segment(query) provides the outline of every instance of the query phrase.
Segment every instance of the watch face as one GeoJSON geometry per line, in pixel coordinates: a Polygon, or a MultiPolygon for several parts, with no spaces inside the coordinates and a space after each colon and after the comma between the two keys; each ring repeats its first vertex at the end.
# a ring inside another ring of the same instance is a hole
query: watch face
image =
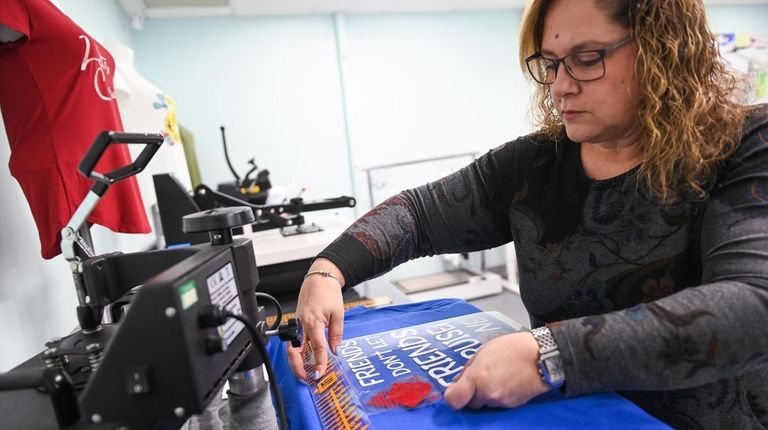
{"type": "Polygon", "coordinates": [[[550,381],[550,382],[555,383],[565,380],[565,376],[562,367],[562,360],[558,359],[548,359],[544,361],[550,381]]]}

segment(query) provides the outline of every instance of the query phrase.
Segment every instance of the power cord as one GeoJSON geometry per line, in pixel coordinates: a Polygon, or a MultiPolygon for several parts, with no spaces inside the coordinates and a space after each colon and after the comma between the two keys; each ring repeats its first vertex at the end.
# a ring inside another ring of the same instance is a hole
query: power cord
{"type": "Polygon", "coordinates": [[[273,393],[277,407],[280,420],[280,428],[284,430],[288,430],[284,404],[267,350],[263,340],[260,335],[256,326],[244,315],[230,312],[212,305],[208,311],[200,314],[200,324],[205,327],[211,327],[223,324],[228,318],[232,318],[241,322],[248,331],[254,343],[262,356],[264,364],[266,368],[269,380],[269,384],[273,393]]]}
{"type": "Polygon", "coordinates": [[[275,306],[277,314],[275,322],[270,326],[269,330],[276,330],[279,326],[282,320],[282,315],[283,315],[281,306],[279,302],[272,296],[268,294],[260,292],[254,292],[255,296],[258,298],[263,298],[268,300],[275,306]]]}

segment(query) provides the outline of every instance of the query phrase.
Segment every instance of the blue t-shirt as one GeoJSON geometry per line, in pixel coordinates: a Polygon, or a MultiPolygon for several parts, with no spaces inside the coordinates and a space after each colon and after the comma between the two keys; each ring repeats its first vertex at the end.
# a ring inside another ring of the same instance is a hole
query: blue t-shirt
{"type": "MultiPolygon", "coordinates": [[[[620,395],[610,392],[566,399],[558,392],[552,391],[534,399],[527,405],[513,409],[466,409],[455,411],[443,401],[411,410],[397,409],[371,415],[372,429],[395,429],[418,424],[420,430],[452,428],[491,429],[530,428],[551,428],[616,429],[622,428],[643,429],[669,428],[620,395]]],[[[476,307],[462,300],[446,299],[372,309],[356,308],[347,312],[345,318],[345,339],[453,317],[480,311],[476,307]]],[[[308,386],[299,383],[290,369],[285,353],[285,344],[273,338],[269,346],[270,354],[284,401],[291,429],[322,429],[308,386]]]]}

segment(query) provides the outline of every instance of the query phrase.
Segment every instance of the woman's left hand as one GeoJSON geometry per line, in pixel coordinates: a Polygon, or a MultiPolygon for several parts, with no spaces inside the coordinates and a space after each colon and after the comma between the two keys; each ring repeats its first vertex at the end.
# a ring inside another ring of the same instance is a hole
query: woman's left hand
{"type": "Polygon", "coordinates": [[[456,410],[465,407],[476,408],[487,407],[516,407],[524,404],[534,397],[550,390],[549,386],[543,382],[538,371],[539,347],[531,332],[521,332],[495,338],[482,347],[468,363],[456,382],[448,387],[445,393],[445,401],[456,410]]]}

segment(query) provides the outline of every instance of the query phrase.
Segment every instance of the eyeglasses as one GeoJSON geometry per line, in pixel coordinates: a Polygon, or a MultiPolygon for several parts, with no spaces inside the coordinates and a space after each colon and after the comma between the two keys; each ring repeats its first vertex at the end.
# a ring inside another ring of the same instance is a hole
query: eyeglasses
{"type": "Polygon", "coordinates": [[[564,65],[567,72],[574,80],[583,82],[594,81],[602,78],[605,74],[605,65],[604,58],[610,53],[633,40],[631,36],[603,49],[582,51],[573,53],[558,59],[552,59],[543,57],[540,51],[526,58],[526,65],[531,75],[537,83],[548,85],[554,83],[561,63],[564,65]]]}

